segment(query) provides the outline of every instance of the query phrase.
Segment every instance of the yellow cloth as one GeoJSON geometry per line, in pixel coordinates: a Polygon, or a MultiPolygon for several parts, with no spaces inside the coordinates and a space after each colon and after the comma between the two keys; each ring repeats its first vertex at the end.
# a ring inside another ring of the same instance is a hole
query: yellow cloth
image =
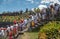
{"type": "Polygon", "coordinates": [[[31,21],[33,22],[31,23],[33,28],[35,25],[34,21],[31,21]]]}

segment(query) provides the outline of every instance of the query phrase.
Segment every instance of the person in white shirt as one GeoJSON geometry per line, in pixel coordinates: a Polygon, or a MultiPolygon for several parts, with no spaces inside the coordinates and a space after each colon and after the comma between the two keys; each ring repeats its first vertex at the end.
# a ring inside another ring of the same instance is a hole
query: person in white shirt
{"type": "Polygon", "coordinates": [[[42,21],[45,21],[46,19],[46,14],[42,14],[42,21]]]}
{"type": "Polygon", "coordinates": [[[4,36],[5,35],[4,30],[1,30],[2,36],[4,36]]]}
{"type": "Polygon", "coordinates": [[[25,19],[24,22],[26,25],[28,23],[27,19],[25,19]]]}
{"type": "Polygon", "coordinates": [[[34,20],[34,16],[32,16],[32,20],[34,20]]]}
{"type": "Polygon", "coordinates": [[[9,32],[10,31],[10,27],[8,25],[7,27],[7,31],[9,32]]]}
{"type": "Polygon", "coordinates": [[[3,27],[1,27],[2,31],[1,29],[1,34],[2,38],[4,38],[5,32],[3,29],[3,27]]]}
{"type": "Polygon", "coordinates": [[[16,22],[16,27],[18,27],[18,24],[16,22]]]}
{"type": "Polygon", "coordinates": [[[18,33],[18,28],[19,26],[17,22],[16,25],[15,25],[17,30],[16,30],[18,33]]]}
{"type": "Polygon", "coordinates": [[[27,22],[28,24],[27,19],[24,20],[23,28],[24,30],[27,26],[27,22]]]}
{"type": "Polygon", "coordinates": [[[13,30],[14,26],[12,25],[11,24],[10,29],[13,30]]]}

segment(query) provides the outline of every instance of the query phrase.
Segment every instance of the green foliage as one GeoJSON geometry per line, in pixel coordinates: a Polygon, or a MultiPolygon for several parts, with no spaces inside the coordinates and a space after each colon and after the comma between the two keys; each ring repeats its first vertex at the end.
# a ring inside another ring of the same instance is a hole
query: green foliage
{"type": "Polygon", "coordinates": [[[40,31],[41,32],[42,32],[46,33],[47,37],[47,39],[59,39],[60,37],[60,31],[59,33],[60,29],[60,22],[52,21],[54,22],[50,22],[42,27],[40,31]]]}

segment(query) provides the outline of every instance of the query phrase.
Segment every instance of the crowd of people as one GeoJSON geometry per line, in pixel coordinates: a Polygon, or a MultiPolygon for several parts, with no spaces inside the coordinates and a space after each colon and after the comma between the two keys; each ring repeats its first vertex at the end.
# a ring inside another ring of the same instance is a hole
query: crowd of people
{"type": "Polygon", "coordinates": [[[18,34],[19,31],[23,31],[24,29],[29,28],[30,29],[30,28],[35,28],[36,26],[35,25],[39,22],[42,21],[53,19],[55,17],[59,15],[59,11],[60,11],[60,5],[56,3],[55,5],[50,5],[50,7],[42,9],[42,11],[40,13],[36,13],[29,16],[29,18],[28,19],[24,19],[23,17],[20,19],[20,21],[16,21],[16,20],[14,20],[14,24],[13,25],[7,25],[7,28],[3,28],[3,27],[0,28],[0,36],[3,36],[4,37],[4,36],[7,36],[8,37],[8,39],[13,39],[14,38],[15,39],[15,35],[18,34]],[[30,23],[30,25],[27,24],[30,23]],[[28,26],[27,25],[28,25],[28,26]],[[29,27],[28,27],[29,26],[29,27]],[[6,33],[5,33],[6,32],[6,33]],[[7,35],[6,35],[7,34],[7,35]]]}
{"type": "Polygon", "coordinates": [[[37,14],[35,15],[30,15],[29,19],[23,19],[23,17],[19,20],[21,21],[16,21],[15,19],[13,25],[7,25],[7,28],[2,28],[4,27],[0,28],[1,33],[0,31],[0,35],[4,37],[5,36],[9,37],[9,39],[13,39],[14,38],[15,39],[15,37],[19,32],[20,30],[20,32],[27,28],[32,27],[33,28],[34,28],[36,23],[37,23],[37,18],[38,20],[37,14]],[[29,22],[31,25],[28,25],[29,22]],[[28,27],[28,26],[29,26],[29,27],[28,27]]]}

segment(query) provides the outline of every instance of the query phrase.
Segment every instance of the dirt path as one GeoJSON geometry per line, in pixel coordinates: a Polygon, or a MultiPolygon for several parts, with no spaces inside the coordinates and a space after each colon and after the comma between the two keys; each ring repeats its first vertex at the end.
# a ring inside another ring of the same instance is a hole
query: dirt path
{"type": "Polygon", "coordinates": [[[22,35],[22,39],[30,39],[29,34],[28,33],[24,33],[24,35],[22,35]]]}
{"type": "Polygon", "coordinates": [[[30,39],[30,38],[29,34],[25,32],[23,35],[18,35],[20,36],[16,39],[30,39]]]}
{"type": "MultiPolygon", "coordinates": [[[[25,32],[21,37],[21,39],[30,39],[29,33],[27,32],[25,32]]],[[[27,31],[30,26],[30,22],[29,24],[28,22],[27,29],[26,29],[23,31],[27,31]]]]}

